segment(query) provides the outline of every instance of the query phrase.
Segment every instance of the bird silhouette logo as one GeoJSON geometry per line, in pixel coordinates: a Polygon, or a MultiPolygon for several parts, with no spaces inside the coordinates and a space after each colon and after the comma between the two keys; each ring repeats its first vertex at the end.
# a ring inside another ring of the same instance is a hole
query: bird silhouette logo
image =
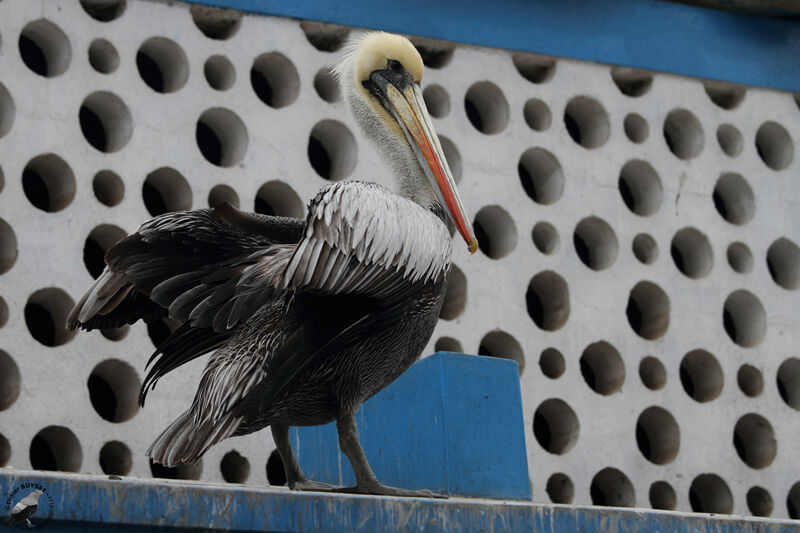
{"type": "Polygon", "coordinates": [[[25,483],[9,493],[6,503],[6,510],[10,510],[8,514],[2,521],[3,526],[11,526],[15,525],[20,526],[25,525],[30,529],[35,527],[30,519],[35,515],[40,505],[40,497],[45,496],[42,502],[45,502],[45,506],[49,505],[49,513],[46,509],[44,513],[48,515],[45,519],[45,521],[49,520],[52,516],[53,506],[53,500],[46,488],[34,483],[25,483]],[[15,494],[23,493],[26,488],[34,488],[11,507],[15,494]]]}

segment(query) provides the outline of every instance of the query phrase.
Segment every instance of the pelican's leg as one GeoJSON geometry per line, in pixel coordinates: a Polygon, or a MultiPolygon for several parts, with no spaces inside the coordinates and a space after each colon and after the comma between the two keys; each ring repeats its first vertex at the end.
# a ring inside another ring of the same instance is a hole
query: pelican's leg
{"type": "Polygon", "coordinates": [[[334,487],[327,484],[310,480],[305,477],[297,461],[292,449],[289,437],[289,426],[273,424],[271,427],[273,438],[285,469],[287,479],[287,483],[290,489],[304,491],[332,491],[334,487]]]}
{"type": "Polygon", "coordinates": [[[348,458],[352,466],[356,479],[356,486],[334,489],[338,492],[410,497],[446,498],[446,496],[437,494],[427,489],[419,490],[408,490],[382,485],[377,479],[366,459],[358,438],[355,422],[353,415],[348,415],[337,420],[337,428],[340,448],[348,458]]]}

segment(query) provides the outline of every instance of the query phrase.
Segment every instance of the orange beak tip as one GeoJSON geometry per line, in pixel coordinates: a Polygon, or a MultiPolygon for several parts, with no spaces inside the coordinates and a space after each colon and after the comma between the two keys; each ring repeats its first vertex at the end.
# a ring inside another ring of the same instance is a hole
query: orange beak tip
{"type": "Polygon", "coordinates": [[[477,239],[473,237],[472,241],[469,244],[469,250],[470,254],[474,254],[477,250],[479,246],[478,243],[477,239]]]}

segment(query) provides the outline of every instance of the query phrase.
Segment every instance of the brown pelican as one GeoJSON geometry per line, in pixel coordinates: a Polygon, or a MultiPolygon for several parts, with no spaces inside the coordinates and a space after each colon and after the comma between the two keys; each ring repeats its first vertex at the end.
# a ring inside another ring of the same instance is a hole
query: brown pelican
{"type": "Polygon", "coordinates": [[[248,434],[270,425],[291,488],[297,490],[329,490],[403,496],[431,495],[430,491],[410,491],[380,485],[360,446],[353,416],[359,405],[397,378],[417,359],[431,335],[441,306],[451,263],[451,240],[445,221],[448,216],[473,253],[478,245],[420,93],[423,60],[409,41],[401,36],[371,32],[354,44],[337,68],[341,90],[353,117],[391,167],[398,183],[399,195],[373,183],[346,181],[324,187],[311,202],[306,220],[243,213],[227,204],[215,209],[168,213],[151,219],[106,253],[107,267],[73,309],[68,325],[85,329],[104,328],[167,316],[184,322],[155,350],[140,395],[140,403],[163,375],[205,353],[216,350],[207,363],[192,405],[157,438],[146,454],[154,461],[170,467],[194,461],[214,444],[230,436],[248,434]],[[339,445],[352,464],[357,482],[356,487],[335,488],[306,479],[296,460],[289,441],[289,426],[324,424],[337,421],[339,445]]]}

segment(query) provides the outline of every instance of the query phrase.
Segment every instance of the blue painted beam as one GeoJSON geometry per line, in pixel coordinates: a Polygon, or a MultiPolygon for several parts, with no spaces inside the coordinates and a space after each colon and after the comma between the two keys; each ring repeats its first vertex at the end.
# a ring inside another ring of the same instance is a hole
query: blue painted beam
{"type": "Polygon", "coordinates": [[[0,469],[0,494],[4,495],[1,512],[4,516],[9,512],[4,508],[19,501],[32,487],[19,490],[8,504],[6,495],[25,484],[37,484],[45,488],[48,498],[42,497],[32,521],[38,530],[63,532],[124,530],[133,532],[178,529],[185,531],[402,531],[447,532],[458,531],[564,533],[603,531],[638,531],[740,533],[788,533],[798,531],[798,522],[713,515],[599,507],[585,507],[455,498],[447,500],[412,499],[315,493],[297,493],[284,489],[250,487],[128,478],[114,480],[100,476],[0,469]]]}
{"type": "Polygon", "coordinates": [[[307,0],[191,0],[197,3],[233,8],[251,12],[322,21],[444,39],[458,42],[532,52],[793,91],[800,91],[800,23],[655,0],[605,0],[601,2],[587,2],[582,0],[537,1],[531,0],[512,0],[489,2],[481,0],[446,0],[435,2],[428,0],[351,0],[347,2],[322,2],[307,0]]]}
{"type": "MultiPolygon", "coordinates": [[[[381,482],[388,485],[411,489],[428,489],[441,494],[502,499],[531,500],[531,492],[525,443],[525,433],[517,362],[511,360],[443,352],[439,352],[417,362],[398,379],[365,403],[355,416],[359,437],[370,465],[381,482]]],[[[339,449],[335,422],[324,426],[292,428],[292,439],[299,463],[309,478],[331,484],[353,486],[355,481],[350,463],[339,449]]]]}

